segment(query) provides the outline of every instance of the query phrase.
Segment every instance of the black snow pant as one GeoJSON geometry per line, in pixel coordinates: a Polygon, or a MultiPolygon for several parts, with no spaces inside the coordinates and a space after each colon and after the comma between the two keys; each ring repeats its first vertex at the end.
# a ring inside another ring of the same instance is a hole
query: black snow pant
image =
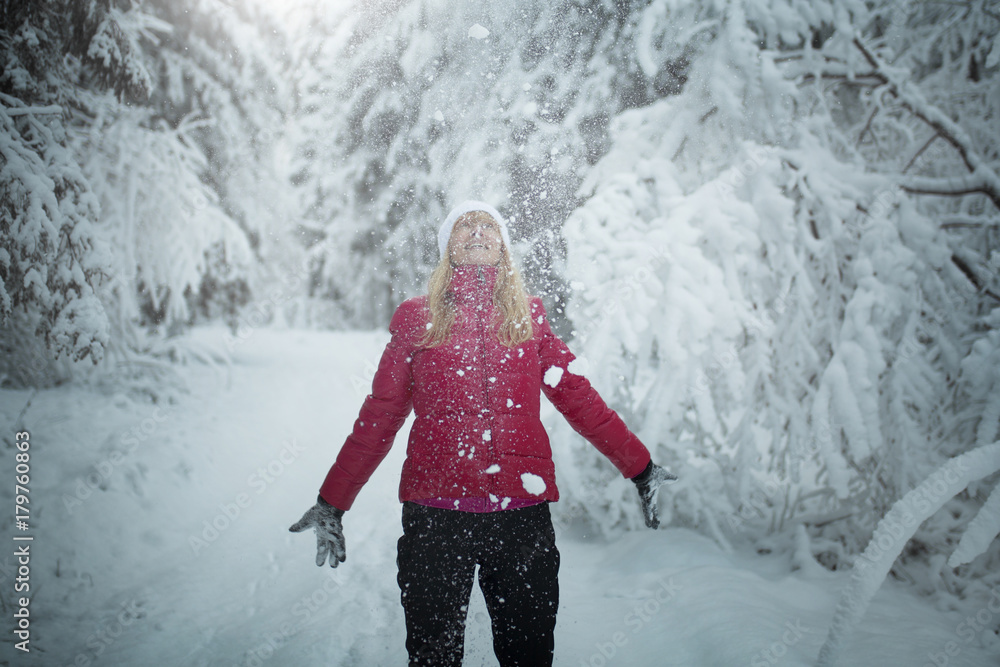
{"type": "Polygon", "coordinates": [[[519,509],[482,513],[433,508],[406,501],[402,513],[403,535],[398,542],[398,579],[406,623],[409,666],[462,667],[465,623],[477,563],[479,567],[479,581],[491,618],[494,650],[501,667],[527,666],[543,667],[552,665],[558,594],[559,554],[547,502],[519,509]]]}

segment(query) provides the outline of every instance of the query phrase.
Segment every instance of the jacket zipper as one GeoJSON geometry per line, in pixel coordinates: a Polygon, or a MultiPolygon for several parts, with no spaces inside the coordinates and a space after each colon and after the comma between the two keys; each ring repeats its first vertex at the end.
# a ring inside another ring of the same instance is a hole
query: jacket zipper
{"type": "MultiPolygon", "coordinates": [[[[486,443],[490,466],[495,465],[492,428],[493,424],[492,413],[489,408],[489,402],[487,358],[487,353],[485,339],[485,332],[484,313],[482,309],[485,298],[485,277],[481,266],[477,266],[480,291],[478,302],[478,314],[480,334],[480,346],[482,365],[484,408],[487,415],[487,422],[490,438],[486,443]]],[[[494,475],[490,475],[489,488],[490,495],[495,496],[495,486],[494,475]]]]}

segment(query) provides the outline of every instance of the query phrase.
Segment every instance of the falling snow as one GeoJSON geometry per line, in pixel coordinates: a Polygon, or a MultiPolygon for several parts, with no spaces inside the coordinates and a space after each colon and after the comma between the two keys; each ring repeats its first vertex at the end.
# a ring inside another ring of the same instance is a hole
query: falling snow
{"type": "MultiPolygon", "coordinates": [[[[310,540],[276,532],[310,504],[342,437],[403,422],[394,415],[356,411],[367,395],[393,383],[371,382],[386,344],[407,345],[434,328],[386,331],[401,300],[424,295],[439,257],[433,236],[451,203],[475,192],[508,214],[521,278],[547,303],[514,325],[546,336],[502,357],[505,383],[486,372],[490,411],[502,400],[562,331],[576,360],[543,372],[545,395],[558,396],[589,381],[682,484],[659,497],[665,526],[645,531],[632,486],[546,400],[540,404],[563,500],[551,507],[558,526],[588,525],[598,539],[560,530],[567,598],[557,635],[556,664],[813,665],[841,588],[862,582],[868,614],[848,595],[856,642],[840,635],[841,664],[997,664],[996,618],[959,646],[955,627],[985,609],[1000,583],[1000,488],[993,477],[956,494],[928,490],[925,475],[1000,437],[1000,256],[996,239],[998,32],[994,2],[780,1],[603,3],[248,3],[54,0],[28,4],[0,33],[5,82],[0,97],[0,349],[0,421],[59,452],[32,488],[32,506],[46,518],[37,564],[38,653],[60,663],[162,664],[401,664],[403,625],[393,573],[407,424],[345,520],[350,558],[341,571],[311,568],[310,540]],[[682,588],[627,641],[609,644],[622,620],[667,577],[682,588]],[[921,489],[946,507],[900,533],[901,499],[921,489]],[[118,464],[116,447],[153,405],[169,416],[118,464]],[[112,643],[94,645],[128,602],[142,610],[112,643]],[[207,527],[217,532],[203,553],[181,553],[207,527]],[[864,553],[879,565],[866,577],[849,574],[864,553]],[[258,468],[271,472],[258,497],[246,480],[258,468]],[[288,436],[306,448],[292,461],[278,451],[288,436]],[[797,621],[809,629],[793,643],[781,639],[797,621]],[[893,568],[908,575],[883,586],[880,574],[893,568]]],[[[466,365],[479,350],[465,340],[453,350],[461,414],[495,426],[533,417],[510,397],[497,415],[476,414],[483,375],[466,365]]],[[[468,663],[488,663],[488,616],[470,611],[468,663]]],[[[394,382],[426,370],[419,352],[388,369],[394,382]]],[[[477,452],[469,443],[446,443],[439,452],[450,465],[477,452]]],[[[479,456],[507,460],[507,425],[479,456]]],[[[521,481],[529,494],[555,493],[535,475],[521,481]]],[[[506,463],[497,485],[520,467],[506,463]]]]}
{"type": "Polygon", "coordinates": [[[487,38],[490,34],[489,30],[477,23],[470,27],[468,32],[468,36],[475,39],[480,40],[487,38]]]}

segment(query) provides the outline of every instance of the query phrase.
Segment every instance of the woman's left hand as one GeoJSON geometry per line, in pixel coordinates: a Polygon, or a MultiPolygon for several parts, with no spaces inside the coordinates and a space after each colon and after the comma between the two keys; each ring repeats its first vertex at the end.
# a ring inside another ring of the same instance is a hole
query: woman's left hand
{"type": "Polygon", "coordinates": [[[646,525],[651,528],[657,528],[659,524],[658,511],[656,501],[656,493],[662,484],[676,482],[679,477],[650,461],[646,468],[631,480],[636,484],[639,496],[640,504],[646,525]]]}

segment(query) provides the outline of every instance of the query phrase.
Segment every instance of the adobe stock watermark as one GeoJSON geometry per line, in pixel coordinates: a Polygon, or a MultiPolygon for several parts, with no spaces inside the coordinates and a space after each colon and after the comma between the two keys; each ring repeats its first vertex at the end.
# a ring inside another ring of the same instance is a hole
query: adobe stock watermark
{"type": "Polygon", "coordinates": [[[859,233],[863,232],[880,223],[887,224],[888,214],[896,207],[906,194],[899,186],[889,185],[876,191],[873,195],[867,206],[858,205],[858,215],[846,222],[846,228],[859,233]]]}
{"type": "MultiPolygon", "coordinates": [[[[878,224],[889,224],[888,215],[895,208],[907,194],[898,184],[890,183],[875,191],[868,201],[867,205],[857,204],[859,216],[846,222],[846,229],[861,233],[878,224]]],[[[952,149],[945,141],[932,141],[925,146],[902,172],[904,174],[914,168],[919,168],[934,164],[947,158],[952,149]]]]}
{"type": "MultiPolygon", "coordinates": [[[[995,631],[991,625],[996,618],[1000,618],[1000,587],[993,587],[990,592],[990,601],[975,614],[968,616],[955,627],[955,634],[964,641],[966,646],[970,646],[977,636],[987,631],[995,631]]],[[[956,641],[952,640],[947,642],[941,650],[927,653],[928,660],[923,667],[949,667],[952,663],[952,659],[957,657],[961,654],[963,646],[956,641]]]]}
{"type": "Polygon", "coordinates": [[[232,333],[224,338],[229,351],[232,351],[252,336],[256,330],[270,322],[278,308],[283,306],[300,295],[300,289],[307,281],[313,270],[313,258],[335,250],[337,237],[333,236],[310,248],[310,254],[302,258],[287,271],[279,273],[277,278],[281,283],[272,288],[263,299],[255,300],[249,310],[241,314],[234,325],[232,333]]]}
{"type": "Polygon", "coordinates": [[[265,325],[272,320],[275,312],[298,295],[300,286],[304,284],[305,280],[309,273],[309,258],[303,260],[296,270],[280,274],[279,279],[281,284],[272,288],[263,299],[256,299],[247,311],[241,313],[233,327],[232,333],[225,336],[224,341],[230,353],[249,339],[257,329],[265,325]]]}
{"type": "Polygon", "coordinates": [[[219,201],[211,200],[206,196],[204,192],[196,191],[189,198],[182,203],[182,213],[189,222],[208,209],[210,205],[217,205],[219,201]]]}
{"type": "MultiPolygon", "coordinates": [[[[774,499],[782,497],[790,484],[789,480],[772,473],[761,480],[754,479],[750,491],[735,513],[727,516],[728,525],[734,532],[742,528],[745,523],[766,518],[773,505],[774,499]]],[[[811,458],[832,445],[835,433],[839,431],[840,425],[821,421],[817,422],[813,437],[802,446],[795,448],[796,455],[806,459],[811,458]]]]}
{"type": "Polygon", "coordinates": [[[50,372],[54,357],[47,355],[37,350],[27,354],[27,359],[21,358],[19,363],[11,369],[15,372],[6,376],[0,386],[30,386],[39,378],[50,372]]]}
{"type": "Polygon", "coordinates": [[[75,667],[88,667],[122,636],[127,628],[146,615],[141,611],[139,601],[133,599],[121,604],[121,608],[114,618],[106,621],[86,639],[86,649],[78,652],[71,664],[75,667]]]}
{"type": "Polygon", "coordinates": [[[943,477],[935,479],[935,486],[926,488],[919,486],[898,501],[892,508],[899,511],[899,519],[891,512],[882,518],[876,529],[877,536],[855,560],[854,567],[860,572],[875,564],[877,560],[894,548],[895,544],[907,531],[922,522],[930,509],[945,499],[949,484],[955,484],[959,479],[959,473],[967,471],[967,463],[961,459],[954,459],[955,465],[947,470],[943,477]],[[885,530],[880,530],[884,524],[885,530]]]}
{"type": "Polygon", "coordinates": [[[740,503],[735,514],[727,514],[727,521],[731,530],[736,531],[742,528],[746,522],[762,519],[766,517],[771,507],[771,500],[778,496],[788,486],[787,481],[780,478],[776,475],[770,475],[762,481],[754,480],[754,487],[746,497],[745,501],[740,503]]]}
{"type": "Polygon", "coordinates": [[[702,394],[708,390],[712,382],[716,381],[728,370],[735,366],[739,361],[739,353],[752,342],[761,338],[773,329],[780,317],[791,308],[791,301],[786,297],[776,297],[773,302],[767,306],[763,313],[763,318],[752,314],[743,322],[744,332],[744,339],[743,344],[731,343],[726,350],[713,356],[712,360],[704,370],[700,371],[695,382],[687,387],[690,392],[702,394]]]}
{"type": "Polygon", "coordinates": [[[196,556],[219,538],[253,503],[254,497],[259,496],[284,473],[287,467],[296,461],[305,450],[293,438],[284,442],[283,447],[275,457],[249,475],[247,481],[247,486],[254,490],[254,496],[247,492],[239,492],[231,502],[221,503],[215,516],[204,520],[200,534],[189,535],[188,541],[192,551],[196,556]]]}
{"type": "MultiPolygon", "coordinates": [[[[954,317],[954,312],[973,305],[978,294],[970,288],[968,295],[955,291],[944,292],[932,301],[923,294],[919,294],[912,312],[921,314],[921,318],[910,331],[904,334],[897,345],[893,358],[894,362],[909,361],[926,352],[930,344],[941,336],[935,328],[946,327],[949,319],[954,317]]],[[[1000,267],[1000,252],[994,258],[1000,267]]]]}
{"type": "Polygon", "coordinates": [[[766,164],[768,160],[778,152],[779,148],[775,145],[754,144],[746,152],[746,157],[727,170],[714,181],[714,187],[719,198],[732,196],[737,188],[742,186],[766,164]]]}
{"type": "MultiPolygon", "coordinates": [[[[573,502],[568,504],[564,507],[560,507],[561,503],[556,504],[552,514],[552,522],[554,530],[559,531],[568,529],[573,522],[588,517],[587,507],[599,507],[606,497],[608,487],[622,479],[617,470],[611,471],[602,468],[596,479],[589,480],[580,486],[580,491],[574,495],[573,502]]],[[[629,488],[628,492],[634,494],[634,489],[629,488]]],[[[638,514],[638,502],[635,506],[638,514]]],[[[543,540],[541,547],[546,546],[543,540]]]]}
{"type": "Polygon", "coordinates": [[[770,667],[777,664],[786,656],[790,647],[795,646],[809,629],[802,626],[801,620],[786,621],[785,630],[779,640],[774,641],[768,647],[753,655],[750,660],[750,667],[770,667]]]}
{"type": "Polygon", "coordinates": [[[170,414],[158,407],[152,411],[150,416],[120,434],[119,439],[120,449],[115,449],[103,459],[93,465],[93,471],[85,476],[77,478],[72,494],[64,493],[62,499],[64,507],[70,515],[98,490],[107,488],[107,483],[115,472],[139,446],[154,435],[161,425],[167,421],[170,414]]]}
{"type": "Polygon", "coordinates": [[[370,359],[365,359],[365,367],[360,375],[356,373],[351,374],[350,379],[351,384],[354,391],[358,396],[365,397],[371,392],[374,378],[379,366],[370,359]]]}
{"type": "MultiPolygon", "coordinates": [[[[645,628],[661,610],[667,604],[676,597],[677,593],[682,590],[681,586],[675,583],[672,577],[665,579],[660,579],[657,586],[651,591],[644,591],[646,598],[644,602],[638,604],[623,617],[622,624],[631,632],[631,636],[635,636],[645,628]]],[[[627,645],[631,639],[624,629],[615,632],[605,641],[599,641],[594,644],[595,650],[589,657],[580,661],[580,667],[605,667],[617,656],[621,648],[627,645]]]]}
{"type": "MultiPolygon", "coordinates": [[[[573,331],[573,340],[575,345],[582,346],[594,331],[605,325],[610,319],[621,312],[624,308],[623,301],[655,278],[655,271],[659,266],[667,261],[668,256],[662,247],[656,246],[649,249],[652,255],[646,263],[636,268],[628,276],[614,280],[612,288],[613,297],[605,299],[599,305],[595,303],[583,309],[583,313],[586,323],[573,331]]],[[[573,280],[571,284],[578,285],[577,289],[583,289],[583,284],[573,280]]]]}
{"type": "Polygon", "coordinates": [[[342,569],[334,570],[327,567],[327,573],[323,578],[323,584],[294,602],[286,612],[285,616],[274,631],[266,633],[260,642],[244,652],[240,667],[259,667],[276,655],[277,651],[289,642],[302,626],[306,625],[317,612],[325,608],[330,599],[338,592],[342,590],[342,569]],[[298,619],[295,623],[289,617],[298,619]]]}

